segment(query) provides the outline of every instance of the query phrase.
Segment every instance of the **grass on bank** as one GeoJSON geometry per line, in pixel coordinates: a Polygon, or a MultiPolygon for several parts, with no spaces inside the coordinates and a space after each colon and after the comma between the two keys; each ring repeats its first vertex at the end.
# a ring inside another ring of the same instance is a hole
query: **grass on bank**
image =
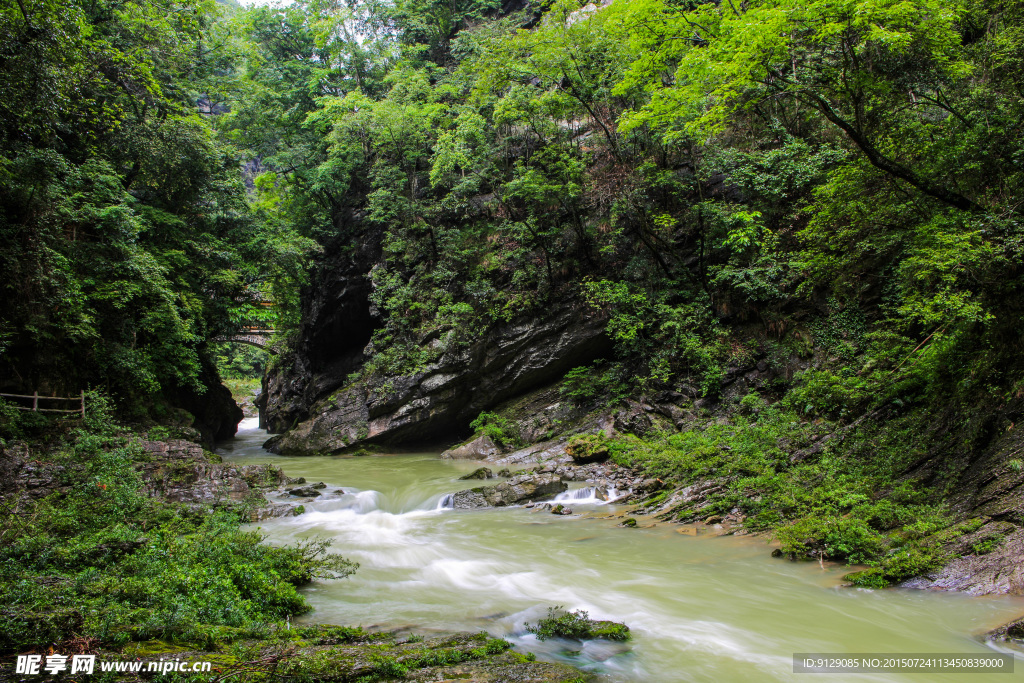
{"type": "MultiPolygon", "coordinates": [[[[328,551],[328,541],[313,541],[283,548],[264,545],[260,533],[240,530],[241,518],[233,512],[162,503],[145,496],[135,465],[148,457],[141,445],[112,420],[106,401],[94,396],[82,426],[50,438],[48,447],[33,446],[28,455],[39,472],[55,477],[55,489],[47,496],[33,500],[15,494],[4,497],[5,514],[0,522],[0,652],[8,653],[85,639],[93,648],[151,639],[204,644],[221,628],[253,629],[310,610],[297,588],[319,577],[343,577],[355,570],[355,565],[328,551]]],[[[9,421],[0,437],[10,440],[20,426],[9,421]]],[[[44,440],[36,425],[36,444],[44,440]]]]}
{"type": "Polygon", "coordinates": [[[880,588],[929,571],[949,560],[941,548],[956,536],[978,530],[983,520],[970,520],[957,524],[942,502],[941,492],[904,476],[909,467],[926,453],[925,414],[912,412],[881,424],[866,423],[845,431],[839,423],[824,419],[808,420],[791,399],[769,404],[754,392],[739,401],[727,420],[709,418],[702,424],[678,433],[652,433],[642,438],[627,434],[608,439],[598,436],[617,464],[634,468],[669,485],[647,504],[666,502],[674,488],[702,481],[709,483],[710,491],[698,500],[676,504],[668,513],[676,521],[691,522],[738,511],[747,529],[771,533],[781,544],[782,552],[796,558],[820,558],[870,566],[848,576],[855,584],[880,588]]]}

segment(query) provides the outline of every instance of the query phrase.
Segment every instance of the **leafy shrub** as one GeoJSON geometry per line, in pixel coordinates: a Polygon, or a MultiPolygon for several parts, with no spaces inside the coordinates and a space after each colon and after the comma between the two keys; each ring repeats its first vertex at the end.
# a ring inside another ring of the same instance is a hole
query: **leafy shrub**
{"type": "Polygon", "coordinates": [[[997,535],[988,535],[974,543],[971,547],[973,553],[977,555],[982,555],[987,554],[999,547],[1005,538],[1001,535],[995,534],[997,535]]]}
{"type": "Polygon", "coordinates": [[[539,640],[546,640],[550,638],[564,638],[577,640],[594,639],[602,639],[618,641],[626,641],[631,637],[627,626],[615,622],[591,620],[587,611],[581,610],[569,612],[564,612],[561,607],[548,608],[548,616],[534,625],[527,624],[526,629],[537,636],[539,640]]]}
{"type": "Polygon", "coordinates": [[[44,413],[19,409],[18,405],[12,401],[6,401],[0,397],[0,442],[6,440],[27,438],[41,434],[53,423],[44,413]]]}
{"type": "Polygon", "coordinates": [[[742,414],[747,415],[757,415],[766,405],[764,399],[756,391],[752,391],[740,399],[739,404],[739,409],[742,414]]]}
{"type": "Polygon", "coordinates": [[[475,436],[485,435],[491,438],[493,442],[503,448],[518,445],[519,441],[518,435],[513,432],[511,421],[504,417],[494,413],[483,412],[470,424],[470,428],[475,430],[475,436]]]}
{"type": "Polygon", "coordinates": [[[64,490],[31,503],[29,508],[0,520],[0,599],[6,607],[0,617],[0,652],[43,646],[73,636],[85,636],[116,645],[130,639],[164,638],[206,643],[213,627],[246,628],[308,611],[308,605],[296,588],[317,578],[340,578],[352,573],[357,565],[329,552],[329,542],[316,539],[285,547],[267,546],[259,533],[241,530],[237,514],[163,504],[145,496],[135,466],[146,454],[136,441],[119,434],[102,401],[97,401],[86,423],[93,425],[76,431],[59,451],[45,456],[64,490]]]}
{"type": "Polygon", "coordinates": [[[783,552],[799,555],[805,555],[812,552],[819,553],[825,558],[844,560],[852,564],[866,563],[879,555],[884,546],[884,539],[862,519],[852,518],[807,516],[776,531],[776,538],[781,542],[783,552]]]}
{"type": "Polygon", "coordinates": [[[930,548],[914,546],[895,550],[879,562],[878,566],[849,574],[845,578],[855,585],[870,588],[883,588],[929,572],[942,564],[945,559],[942,554],[930,548]]]}
{"type": "Polygon", "coordinates": [[[590,366],[579,366],[566,373],[560,391],[565,398],[575,404],[581,406],[601,401],[613,404],[625,399],[633,389],[628,373],[621,364],[603,365],[601,360],[590,366]]]}
{"type": "Polygon", "coordinates": [[[855,375],[837,374],[830,371],[811,368],[798,375],[796,384],[785,397],[786,403],[794,409],[804,414],[835,419],[844,418],[858,413],[864,409],[877,394],[877,387],[872,383],[855,375]]]}

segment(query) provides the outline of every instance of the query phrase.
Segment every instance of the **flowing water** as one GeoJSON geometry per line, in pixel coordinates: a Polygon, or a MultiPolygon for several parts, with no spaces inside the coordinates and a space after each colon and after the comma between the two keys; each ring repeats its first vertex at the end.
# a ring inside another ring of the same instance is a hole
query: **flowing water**
{"type": "MultiPolygon", "coordinates": [[[[293,458],[274,456],[260,447],[267,436],[252,419],[244,421],[237,437],[220,451],[227,460],[241,464],[274,462],[290,476],[329,484],[302,516],[269,520],[259,524],[274,544],[322,536],[333,540],[335,550],[362,565],[356,574],[344,580],[317,583],[306,591],[314,610],[304,621],[396,629],[489,631],[544,659],[563,661],[603,675],[601,680],[628,683],[700,681],[785,681],[807,677],[792,673],[793,652],[993,653],[978,635],[1024,613],[1024,599],[975,597],[919,591],[873,591],[840,587],[845,568],[772,559],[765,539],[684,535],[675,524],[624,530],[610,516],[617,508],[574,490],[562,495],[579,516],[561,517],[538,509],[514,508],[474,511],[445,509],[445,495],[480,483],[456,480],[480,463],[441,460],[436,454],[293,458]],[[523,629],[555,605],[626,623],[635,637],[627,646],[597,642],[571,648],[565,642],[539,641],[523,629]]],[[[1024,659],[1018,657],[1014,674],[831,674],[825,681],[1024,681],[1024,659]]]]}

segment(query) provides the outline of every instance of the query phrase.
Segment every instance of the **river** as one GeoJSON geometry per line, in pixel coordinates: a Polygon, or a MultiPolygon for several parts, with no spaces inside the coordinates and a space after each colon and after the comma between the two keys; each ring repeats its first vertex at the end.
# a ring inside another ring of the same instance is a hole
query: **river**
{"type": "MultiPolygon", "coordinates": [[[[849,589],[839,585],[848,568],[772,559],[764,538],[689,536],[670,523],[642,529],[619,528],[614,503],[568,501],[578,515],[563,518],[538,509],[451,510],[439,507],[445,494],[480,484],[456,480],[480,463],[442,460],[436,453],[348,457],[287,458],[273,455],[260,447],[267,436],[252,418],[242,422],[238,435],[218,452],[237,464],[275,463],[290,476],[329,484],[303,515],[259,523],[271,544],[316,537],[332,539],[336,551],[362,565],[356,574],[346,579],[316,583],[305,591],[315,610],[301,620],[390,629],[489,631],[544,659],[563,661],[602,675],[600,680],[618,683],[705,681],[788,681],[805,677],[792,672],[793,652],[993,653],[977,636],[1024,613],[1024,599],[985,597],[918,591],[849,589]],[[591,617],[626,622],[635,637],[627,646],[591,642],[572,651],[563,643],[538,641],[522,627],[544,616],[549,606],[588,610],[591,617]]],[[[1024,660],[1018,655],[1014,674],[843,674],[824,677],[833,681],[1024,681],[1024,660]]]]}

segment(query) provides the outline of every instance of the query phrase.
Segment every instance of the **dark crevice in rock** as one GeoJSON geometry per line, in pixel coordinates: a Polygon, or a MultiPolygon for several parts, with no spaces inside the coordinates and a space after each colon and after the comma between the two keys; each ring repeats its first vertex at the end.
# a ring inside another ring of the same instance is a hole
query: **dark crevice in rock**
{"type": "MultiPolygon", "coordinates": [[[[484,337],[464,347],[448,351],[418,373],[395,377],[369,376],[318,401],[308,411],[309,418],[298,423],[289,432],[270,440],[267,447],[276,452],[291,454],[338,452],[363,443],[396,444],[422,443],[465,435],[469,423],[482,411],[558,379],[571,369],[611,354],[612,348],[605,330],[605,320],[581,303],[570,302],[555,306],[543,315],[529,316],[492,328],[484,337]]],[[[267,410],[280,425],[296,413],[280,406],[271,395],[267,410]]]]}

